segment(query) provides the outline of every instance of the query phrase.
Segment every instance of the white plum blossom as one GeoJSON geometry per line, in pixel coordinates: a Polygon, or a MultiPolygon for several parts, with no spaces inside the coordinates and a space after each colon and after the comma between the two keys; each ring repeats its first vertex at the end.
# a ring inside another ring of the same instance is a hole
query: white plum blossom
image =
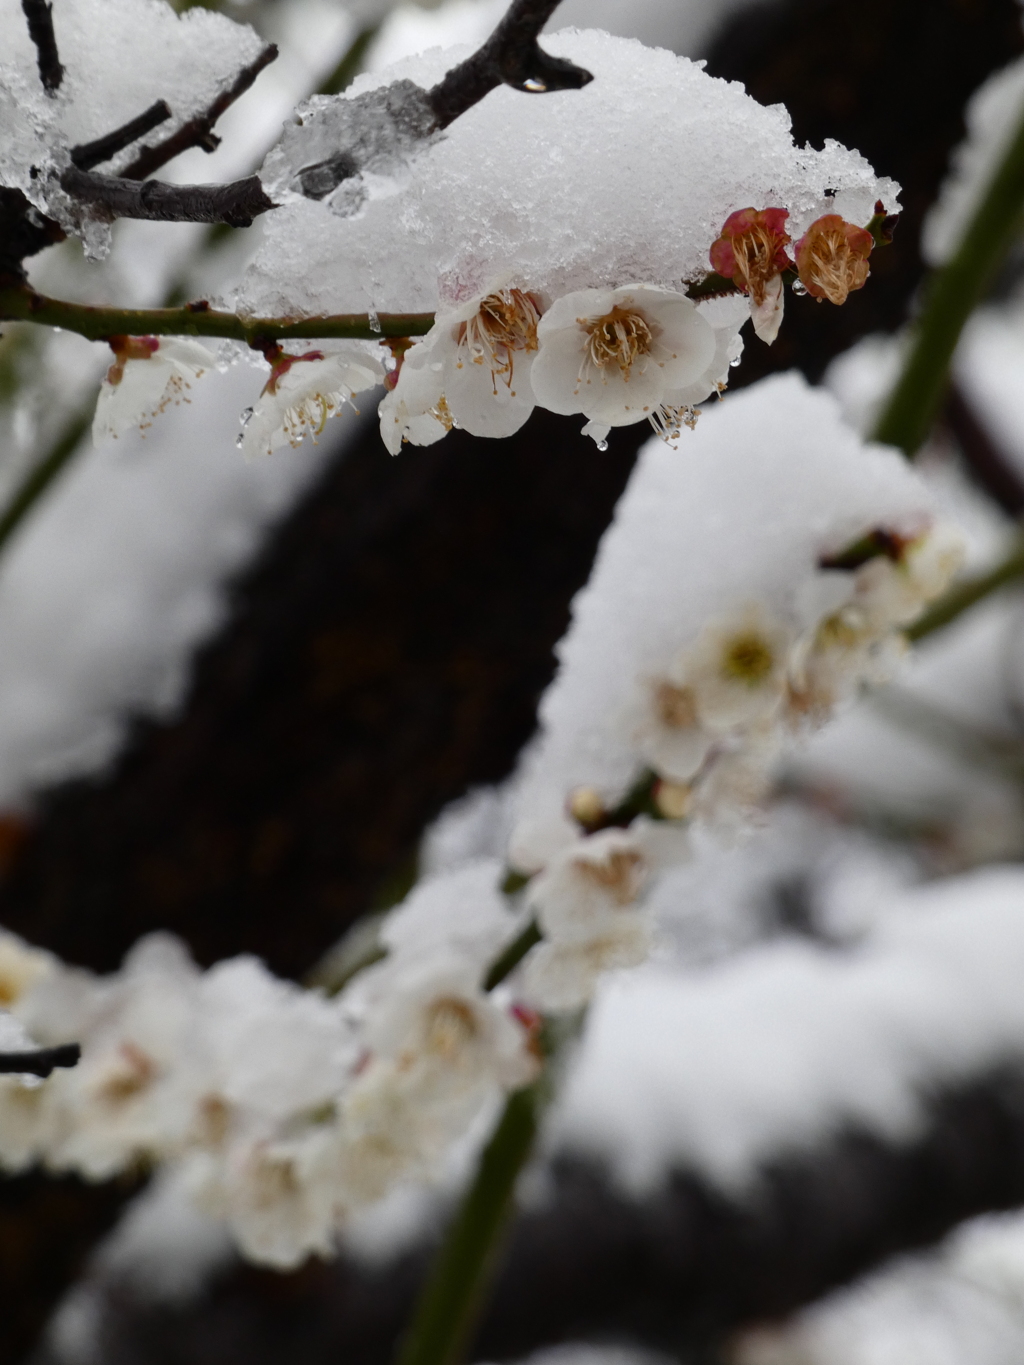
{"type": "Polygon", "coordinates": [[[337,1140],[332,1124],[312,1125],[299,1134],[235,1143],[221,1161],[195,1160],[190,1175],[196,1205],[226,1220],[242,1254],[255,1262],[284,1270],[294,1269],[311,1255],[327,1257],[334,1253],[339,1222],[339,1208],[332,1194],[336,1184],[337,1140]]]}
{"type": "Polygon", "coordinates": [[[681,293],[640,284],[623,288],[578,290],[557,299],[541,319],[537,329],[539,348],[531,374],[536,402],[554,412],[585,415],[591,421],[590,434],[600,437],[600,428],[624,425],[656,416],[665,403],[701,401],[714,388],[717,377],[708,378],[720,353],[717,333],[691,300],[681,293]]]}
{"type": "Polygon", "coordinates": [[[431,331],[405,354],[394,387],[381,404],[381,431],[388,448],[395,454],[404,439],[414,444],[430,444],[454,424],[476,436],[498,438],[511,435],[525,423],[535,406],[530,377],[538,342],[538,326],[544,300],[518,288],[498,287],[453,309],[438,311],[431,331]]]}
{"type": "Polygon", "coordinates": [[[186,394],[192,383],[216,365],[216,356],[199,342],[187,338],[144,336],[111,338],[109,343],[116,356],[101,385],[92,427],[93,439],[97,444],[105,438],[116,438],[135,428],[145,431],[168,406],[190,401],[186,394]]]}
{"type": "Polygon", "coordinates": [[[398,455],[404,442],[420,446],[433,445],[454,428],[454,420],[443,392],[442,365],[433,358],[430,349],[413,346],[402,359],[397,376],[387,376],[394,385],[382,401],[379,412],[382,441],[391,455],[398,455]]]}
{"type": "Polygon", "coordinates": [[[722,620],[708,623],[691,649],[675,661],[670,678],[683,692],[688,688],[700,724],[714,735],[770,720],[781,708],[785,698],[790,652],[794,643],[793,631],[782,621],[775,618],[761,605],[754,602],[722,620]]]}
{"type": "Polygon", "coordinates": [[[39,982],[56,969],[57,961],[51,953],[33,947],[12,932],[0,929],[0,1008],[11,1009],[39,982]]]}
{"type": "Polygon", "coordinates": [[[338,413],[357,393],[377,386],[384,380],[384,369],[378,360],[365,351],[353,347],[334,351],[315,350],[302,355],[279,354],[271,360],[271,375],[251,413],[247,414],[238,444],[247,456],[267,455],[287,445],[297,447],[307,435],[315,442],[330,418],[338,413]]]}

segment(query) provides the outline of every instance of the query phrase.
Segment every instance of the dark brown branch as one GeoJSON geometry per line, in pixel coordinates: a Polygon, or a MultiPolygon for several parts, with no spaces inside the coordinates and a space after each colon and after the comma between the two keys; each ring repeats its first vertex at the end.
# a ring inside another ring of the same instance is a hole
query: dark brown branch
{"type": "Polygon", "coordinates": [[[178,186],[155,180],[146,180],[141,183],[121,177],[105,176],[71,167],[60,177],[63,188],[78,201],[91,205],[113,218],[130,218],[157,221],[225,223],[233,227],[248,227],[256,216],[274,207],[256,175],[224,185],[178,186]]]}
{"type": "Polygon", "coordinates": [[[36,49],[39,73],[43,85],[48,94],[54,94],[61,84],[65,70],[60,61],[53,26],[51,5],[45,0],[22,0],[22,8],[26,18],[30,37],[36,49]]]}
{"type": "Polygon", "coordinates": [[[136,158],[122,173],[125,179],[142,180],[186,150],[198,146],[209,152],[214,151],[220,140],[212,133],[215,124],[227,109],[250,88],[260,73],[278,57],[277,46],[270,43],[250,65],[242,69],[231,86],[217,97],[205,112],[189,120],[162,142],[152,147],[143,147],[136,158]]]}
{"type": "Polygon", "coordinates": [[[30,1074],[44,1078],[49,1076],[54,1069],[75,1067],[80,1059],[81,1051],[79,1044],[73,1043],[54,1047],[11,1053],[0,1052],[0,1074],[30,1074]]]}
{"type": "Polygon", "coordinates": [[[121,127],[91,142],[71,148],[70,156],[73,164],[82,170],[88,170],[109,160],[157,126],[171,117],[171,110],[164,100],[160,99],[138,116],[121,127]]]}
{"type": "Polygon", "coordinates": [[[37,211],[20,189],[0,186],[0,288],[9,283],[20,283],[26,278],[22,261],[47,247],[64,240],[65,235],[59,224],[37,211]]]}
{"type": "Polygon", "coordinates": [[[1009,515],[1019,518],[1024,511],[1024,479],[978,416],[959,385],[955,381],[950,384],[943,416],[947,427],[956,441],[971,478],[1009,515]]]}
{"type": "Polygon", "coordinates": [[[451,70],[428,94],[439,128],[447,127],[499,85],[506,84],[529,94],[581,88],[592,80],[591,74],[568,61],[546,54],[537,43],[538,35],[557,7],[559,0],[515,0],[487,42],[472,56],[451,70]]]}

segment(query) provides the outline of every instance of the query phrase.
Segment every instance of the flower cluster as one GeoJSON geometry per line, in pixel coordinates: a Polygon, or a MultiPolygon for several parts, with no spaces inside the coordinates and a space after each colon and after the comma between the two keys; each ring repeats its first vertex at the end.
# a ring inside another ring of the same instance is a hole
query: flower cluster
{"type": "Polygon", "coordinates": [[[747,207],[730,215],[709,253],[713,269],[750,297],[752,324],[757,335],[769,345],[776,339],[782,321],[784,301],[783,284],[785,273],[796,273],[799,291],[841,306],[851,292],[862,288],[870,274],[867,259],[875,243],[870,231],[845,221],[839,214],[826,214],[814,221],[794,247],[795,262],[785,250],[792,240],[786,230],[788,211],[781,208],[756,209],[747,207]]]}
{"type": "MultiPolygon", "coordinates": [[[[366,348],[352,345],[291,355],[275,344],[266,353],[272,370],[256,406],[246,411],[237,445],[249,454],[265,453],[321,435],[327,421],[358,393],[385,383],[388,391],[380,406],[381,434],[387,450],[396,455],[404,443],[432,445],[456,426],[478,437],[502,438],[518,432],[537,405],[555,413],[585,417],[584,431],[602,446],[612,428],[645,420],[666,440],[678,438],[683,425],[694,428],[701,401],[725,391],[730,367],[740,361],[745,310],[724,319],[681,291],[645,284],[575,290],[552,301],[539,292],[499,283],[453,307],[439,310],[429,334],[414,343],[390,344],[398,357],[390,374],[366,348]]],[[[796,271],[801,292],[839,304],[867,281],[871,233],[831,213],[815,220],[795,245],[796,264],[788,255],[787,209],[747,209],[732,212],[709,252],[714,271],[748,299],[754,330],[765,342],[775,341],[783,317],[783,275],[796,271]]],[[[116,435],[136,423],[144,427],[216,360],[208,350],[191,341],[146,337],[111,339],[116,358],[101,388],[93,436],[116,435]]]]}
{"type": "Polygon", "coordinates": [[[340,1225],[353,1211],[384,1196],[400,1181],[433,1175],[449,1147],[503,1091],[529,1083],[538,1068],[536,1020],[508,997],[480,986],[490,956],[518,926],[496,889],[499,868],[489,864],[450,878],[442,896],[427,883],[388,925],[388,958],[334,998],[278,980],[253,958],[236,958],[201,973],[177,940],[162,934],[141,941],[115,975],[97,978],[28,947],[13,935],[0,933],[0,955],[9,1019],[43,1045],[74,1037],[82,1043],[82,1062],[40,1084],[27,1077],[0,1077],[0,1164],[12,1171],[37,1163],[101,1180],[138,1163],[175,1162],[197,1203],[225,1219],[246,1256],[272,1265],[292,1266],[311,1253],[330,1254],[340,1225]],[[459,899],[476,912],[471,930],[460,934],[459,899]]]}

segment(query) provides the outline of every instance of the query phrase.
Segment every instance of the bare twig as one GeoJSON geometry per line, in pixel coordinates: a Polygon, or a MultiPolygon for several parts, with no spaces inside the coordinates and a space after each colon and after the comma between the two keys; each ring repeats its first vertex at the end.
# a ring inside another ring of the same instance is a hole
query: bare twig
{"type": "Polygon", "coordinates": [[[224,185],[178,186],[155,180],[138,181],[88,172],[72,166],[61,175],[61,185],[75,200],[92,205],[111,217],[163,221],[211,223],[226,223],[233,227],[248,227],[255,217],[275,206],[264,192],[259,178],[254,176],[224,185]]]}
{"type": "Polygon", "coordinates": [[[1012,461],[1000,447],[967,398],[956,380],[950,383],[943,415],[949,430],[955,439],[972,478],[1009,516],[1018,517],[1024,512],[1024,481],[1012,461]]]}
{"type": "Polygon", "coordinates": [[[591,74],[568,61],[546,54],[537,43],[538,35],[557,7],[559,0],[515,0],[487,42],[472,56],[452,69],[427,95],[440,129],[447,127],[499,85],[507,84],[528,94],[580,88],[592,80],[591,74]]]}
{"type": "Polygon", "coordinates": [[[73,164],[81,170],[88,170],[109,160],[157,126],[171,117],[171,109],[161,98],[134,119],[100,138],[88,143],[79,145],[71,149],[70,156],[73,164]]]}
{"type": "Polygon", "coordinates": [[[64,69],[60,61],[53,26],[51,5],[45,0],[22,0],[22,8],[26,18],[30,37],[36,48],[39,73],[45,90],[52,95],[57,91],[63,79],[64,69]]]}
{"type": "Polygon", "coordinates": [[[241,70],[232,85],[218,96],[205,112],[189,120],[162,142],[152,147],[143,147],[136,158],[121,174],[126,180],[143,180],[185,150],[198,146],[209,152],[213,151],[220,142],[212,132],[215,124],[227,109],[252,86],[258,75],[278,57],[277,45],[269,44],[251,64],[241,70]]]}
{"type": "Polygon", "coordinates": [[[72,1068],[80,1061],[81,1050],[79,1044],[71,1043],[50,1048],[46,1048],[14,1053],[0,1053],[0,1074],[29,1074],[45,1078],[49,1076],[55,1068],[72,1068]]]}

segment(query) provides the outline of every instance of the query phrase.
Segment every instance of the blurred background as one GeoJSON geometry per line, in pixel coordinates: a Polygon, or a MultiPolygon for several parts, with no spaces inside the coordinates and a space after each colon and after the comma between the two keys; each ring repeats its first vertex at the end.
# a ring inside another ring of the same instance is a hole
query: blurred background
{"type": "MultiPolygon", "coordinates": [[[[74,963],[109,972],[144,932],[170,928],[204,965],[243,951],[302,981],[355,923],[399,900],[418,875],[501,844],[503,787],[532,731],[560,637],[648,428],[618,428],[603,453],[569,420],[538,410],[519,434],[498,444],[455,432],[439,445],[386,456],[371,404],[332,423],[319,444],[245,464],[233,443],[255,376],[243,366],[211,377],[146,435],[94,449],[86,436],[105,348],[12,324],[0,342],[0,499],[8,505],[40,469],[46,485],[0,557],[0,923],[74,963]]],[[[948,940],[900,938],[904,918],[973,914],[971,874],[1024,860],[1024,604],[1012,590],[991,600],[926,647],[900,685],[865,702],[788,761],[762,826],[740,846],[705,848],[662,916],[681,1032],[646,1075],[651,1130],[679,1124],[656,1189],[631,1186],[581,1130],[603,1116],[572,1093],[525,1197],[472,1358],[628,1365],[662,1357],[724,1365],[1004,1365],[1024,1358],[1024,1168],[1024,1024],[1010,992],[965,995],[952,961],[921,987],[916,968],[948,940]],[[957,1025],[950,1045],[932,1027],[937,1010],[957,1025]],[[867,952],[879,981],[859,988],[867,952]]],[[[240,1264],[215,1229],[155,1196],[143,1171],[104,1186],[28,1174],[0,1182],[0,1359],[4,1365],[265,1365],[388,1361],[446,1208],[446,1191],[412,1192],[358,1226],[339,1259],[280,1275],[240,1264]]],[[[970,95],[1024,52],[1017,0],[563,0],[551,26],[599,27],[689,56],[791,114],[798,143],[839,139],[904,187],[895,244],[873,258],[871,283],[840,310],[795,299],[772,349],[751,338],[733,387],[794,367],[834,390],[854,423],[866,424],[899,359],[899,334],[922,278],[921,231],[960,140],[970,95]]],[[[279,45],[282,56],[222,120],[217,152],[187,152],[170,170],[181,182],[249,174],[298,100],[431,46],[480,43],[505,9],[502,0],[454,0],[430,6],[315,0],[224,0],[224,9],[279,45]]],[[[1024,256],[1013,258],[960,345],[951,396],[922,464],[945,509],[966,527],[975,565],[996,557],[1024,509],[1024,256]]],[[[91,266],[69,242],[34,259],[32,283],[62,297],[145,306],[229,289],[260,232],[120,222],[108,261],[91,266]]],[[[660,1016],[640,985],[632,1002],[597,1007],[600,1027],[657,1031],[660,1016]]],[[[597,1030],[580,1064],[613,1107],[617,1074],[597,1030]]],[[[969,935],[981,954],[1002,952],[982,905],[969,935]]]]}

